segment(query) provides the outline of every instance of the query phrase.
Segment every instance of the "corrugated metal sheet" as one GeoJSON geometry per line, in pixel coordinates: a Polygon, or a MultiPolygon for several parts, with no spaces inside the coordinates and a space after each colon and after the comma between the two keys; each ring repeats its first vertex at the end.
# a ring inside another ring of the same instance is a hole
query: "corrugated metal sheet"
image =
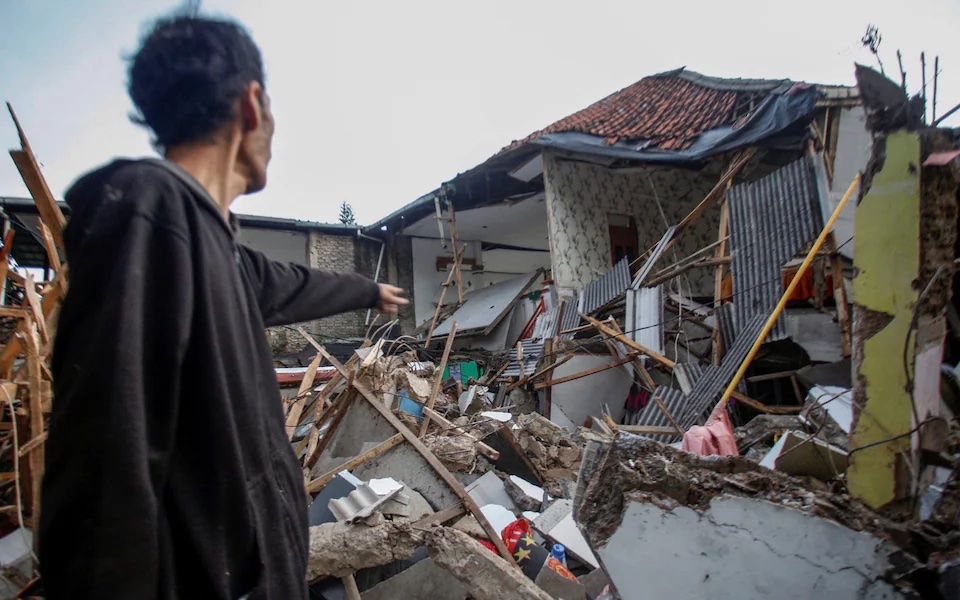
{"type": "MultiPolygon", "coordinates": [[[[579,326],[581,319],[577,309],[577,304],[571,300],[563,300],[560,305],[563,307],[561,320],[558,332],[568,331],[574,329],[579,326]]],[[[560,335],[560,339],[564,340],[568,340],[573,338],[575,334],[569,333],[560,335]]]]}
{"type": "MultiPolygon", "coordinates": [[[[813,170],[806,157],[794,162],[757,181],[733,187],[728,191],[730,227],[731,263],[736,298],[737,324],[743,329],[752,316],[766,307],[774,306],[782,293],[782,266],[796,255],[822,230],[823,223],[813,170]]],[[[779,319],[767,341],[776,341],[786,337],[783,320],[779,319]]]]}
{"type": "MultiPolygon", "coordinates": [[[[736,373],[763,327],[767,317],[767,313],[758,313],[747,325],[742,333],[726,354],[720,365],[702,365],[698,363],[677,364],[674,368],[674,374],[680,389],[663,387],[658,388],[655,392],[662,400],[670,413],[682,428],[687,429],[702,422],[713,409],[720,395],[736,373]],[[685,393],[685,389],[689,389],[689,393],[685,393]]],[[[656,403],[652,401],[633,418],[633,424],[645,426],[671,426],[670,422],[656,403]]],[[[676,441],[682,436],[662,435],[647,436],[667,444],[676,441]]],[[[737,389],[743,390],[742,384],[737,389]]]]}
{"type": "Polygon", "coordinates": [[[644,264],[630,286],[634,289],[639,289],[642,281],[645,279],[661,255],[665,250],[667,245],[673,237],[676,231],[676,226],[670,226],[665,233],[654,249],[651,255],[644,264]]]}
{"type": "Polygon", "coordinates": [[[663,353],[663,304],[662,289],[659,285],[653,288],[627,289],[626,294],[626,301],[625,332],[628,337],[638,343],[659,353],[663,353]]]}
{"type": "Polygon", "coordinates": [[[630,276],[629,259],[624,258],[603,275],[590,283],[584,288],[580,295],[579,309],[582,314],[590,314],[609,303],[621,295],[630,285],[630,276]]]}
{"type": "Polygon", "coordinates": [[[736,309],[734,303],[726,303],[717,308],[715,313],[719,323],[721,342],[723,349],[721,357],[726,353],[726,349],[732,346],[736,338],[736,309]]]}
{"type": "Polygon", "coordinates": [[[532,338],[541,340],[555,337],[558,329],[561,306],[559,304],[545,312],[538,318],[534,326],[531,336],[532,338]]]}
{"type": "Polygon", "coordinates": [[[702,421],[712,410],[720,395],[730,382],[749,352],[750,349],[762,330],[768,316],[767,310],[758,313],[748,321],[733,345],[729,348],[719,366],[709,365],[703,368],[703,374],[696,383],[688,398],[684,412],[681,416],[675,416],[683,427],[687,428],[702,421]]]}
{"type": "Polygon", "coordinates": [[[517,359],[516,347],[511,348],[509,356],[509,364],[501,376],[510,377],[517,377],[534,373],[538,362],[543,354],[543,341],[528,339],[519,341],[522,347],[523,366],[522,367],[517,359]]]}
{"type": "MultiPolygon", "coordinates": [[[[670,421],[660,408],[658,404],[652,400],[635,416],[633,425],[666,427],[671,425],[670,421]]],[[[660,398],[672,416],[676,419],[678,414],[682,413],[687,402],[687,396],[679,389],[664,387],[660,387],[653,393],[660,398]]],[[[644,436],[666,443],[671,443],[681,439],[681,435],[650,435],[644,436]]]]}
{"type": "Polygon", "coordinates": [[[694,362],[690,363],[680,363],[675,366],[673,372],[674,377],[681,390],[686,394],[690,394],[693,390],[697,381],[703,377],[704,373],[704,367],[699,363],[694,362]]]}

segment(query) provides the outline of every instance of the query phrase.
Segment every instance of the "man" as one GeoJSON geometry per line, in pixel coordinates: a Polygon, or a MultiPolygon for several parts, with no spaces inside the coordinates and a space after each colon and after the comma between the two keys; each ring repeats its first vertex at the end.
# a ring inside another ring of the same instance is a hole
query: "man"
{"type": "Polygon", "coordinates": [[[399,289],[352,274],[338,274],[275,262],[237,242],[237,224],[228,207],[239,196],[264,189],[274,127],[259,50],[243,28],[228,21],[176,16],[156,23],[130,64],[128,87],[141,122],[150,128],[165,160],[118,160],[81,178],[65,196],[73,214],[64,235],[72,282],[62,310],[52,365],[56,396],[50,424],[40,526],[40,567],[49,598],[170,599],[306,598],[307,522],[303,476],[285,433],[279,392],[264,328],[318,318],[350,310],[374,307],[393,313],[406,302],[399,289]]]}

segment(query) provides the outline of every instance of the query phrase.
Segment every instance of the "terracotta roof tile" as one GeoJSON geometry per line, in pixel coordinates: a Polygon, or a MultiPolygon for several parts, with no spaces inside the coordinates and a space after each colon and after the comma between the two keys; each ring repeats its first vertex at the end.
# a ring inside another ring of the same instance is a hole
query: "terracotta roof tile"
{"type": "Polygon", "coordinates": [[[765,93],[759,90],[720,89],[690,81],[673,73],[647,77],[545,128],[509,145],[506,150],[531,141],[545,134],[552,133],[577,132],[602,137],[607,145],[621,141],[647,141],[651,146],[666,150],[679,150],[689,147],[700,134],[719,126],[733,124],[742,114],[737,109],[740,103],[765,93]]]}

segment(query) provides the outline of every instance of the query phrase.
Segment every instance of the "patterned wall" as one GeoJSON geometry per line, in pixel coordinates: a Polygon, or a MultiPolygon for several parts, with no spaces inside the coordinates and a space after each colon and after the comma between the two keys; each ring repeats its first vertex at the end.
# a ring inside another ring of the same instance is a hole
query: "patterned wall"
{"type": "MultiPolygon", "coordinates": [[[[688,170],[663,168],[637,169],[621,172],[598,165],[564,159],[547,152],[544,157],[546,198],[554,279],[561,288],[580,289],[611,267],[608,214],[633,216],[637,223],[640,252],[644,252],[661,238],[667,226],[658,206],[658,198],[668,224],[676,224],[707,195],[718,179],[717,169],[708,169],[706,174],[688,170]]],[[[685,232],[674,246],[658,263],[657,270],[716,241],[719,227],[719,209],[713,208],[705,213],[685,232]]],[[[688,271],[686,278],[673,283],[683,283],[685,294],[688,280],[693,296],[713,296],[714,268],[702,268],[688,271]]]]}

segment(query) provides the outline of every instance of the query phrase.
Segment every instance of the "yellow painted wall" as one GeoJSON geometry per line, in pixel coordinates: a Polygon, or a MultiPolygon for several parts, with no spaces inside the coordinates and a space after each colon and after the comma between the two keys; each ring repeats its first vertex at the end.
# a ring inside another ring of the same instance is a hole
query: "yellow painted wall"
{"type": "MultiPolygon", "coordinates": [[[[874,176],[870,190],[855,211],[855,265],[859,271],[853,283],[855,301],[859,306],[893,316],[893,321],[864,343],[859,375],[865,380],[867,401],[852,433],[850,448],[860,447],[908,432],[912,426],[912,414],[903,363],[904,344],[909,331],[912,307],[918,296],[911,283],[918,277],[919,257],[920,187],[920,142],[916,133],[899,132],[886,139],[886,160],[881,171],[874,176]]],[[[908,436],[853,454],[848,472],[849,490],[873,507],[880,507],[895,500],[895,468],[897,452],[910,452],[911,442],[908,436]]],[[[908,365],[913,363],[912,343],[907,358],[908,365]]]]}

